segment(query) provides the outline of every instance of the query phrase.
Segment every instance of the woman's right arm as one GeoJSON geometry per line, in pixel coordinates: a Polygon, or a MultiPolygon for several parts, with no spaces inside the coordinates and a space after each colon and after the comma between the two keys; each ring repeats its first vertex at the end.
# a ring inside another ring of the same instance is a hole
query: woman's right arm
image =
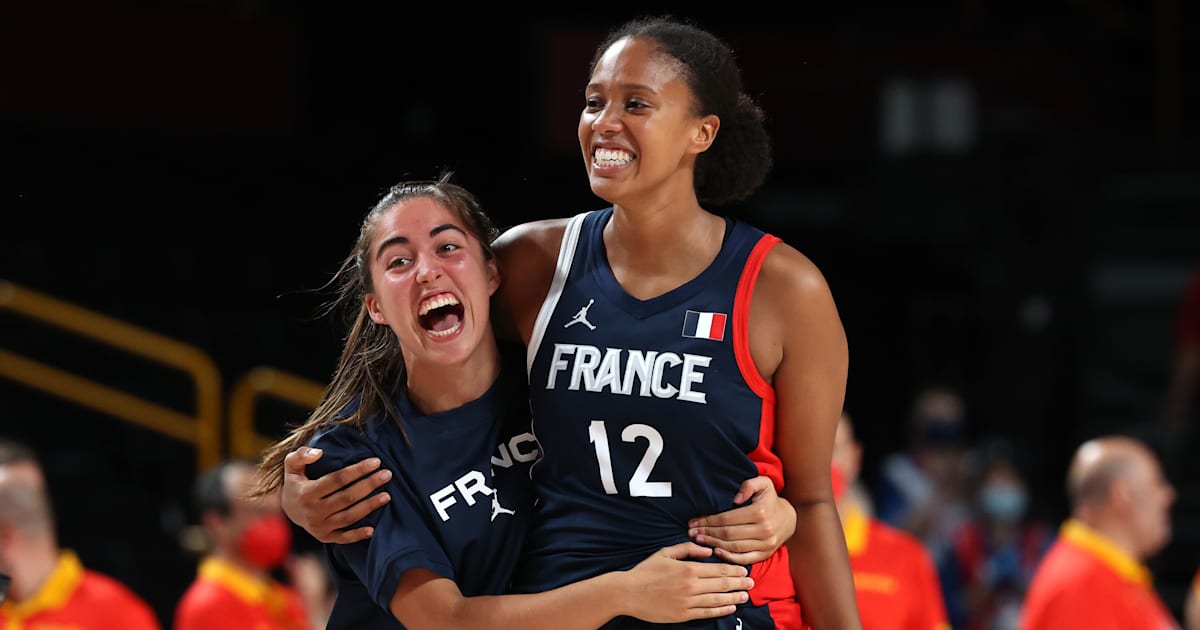
{"type": "Polygon", "coordinates": [[[534,630],[596,629],[614,617],[625,615],[656,623],[676,623],[733,614],[738,604],[746,601],[753,583],[742,566],[723,563],[694,562],[686,559],[709,557],[711,549],[688,542],[664,548],[628,571],[611,572],[541,593],[464,597],[455,582],[424,569],[412,569],[404,572],[389,608],[392,614],[408,628],[415,630],[427,628],[489,629],[499,627],[516,627],[534,630]]]}
{"type": "MultiPolygon", "coordinates": [[[[392,480],[387,488],[396,498],[383,509],[370,512],[360,525],[374,528],[372,538],[347,545],[331,545],[336,564],[354,574],[376,603],[410,628],[597,628],[615,616],[628,615],[654,622],[679,622],[731,614],[753,585],[745,567],[732,563],[695,561],[712,557],[712,549],[688,542],[661,549],[631,569],[611,572],[543,593],[464,597],[455,582],[442,576],[454,576],[453,564],[436,528],[419,515],[424,499],[412,496],[392,480]]],[[[381,455],[363,435],[340,426],[310,443],[325,450],[325,457],[308,470],[314,475],[329,476],[341,472],[346,463],[360,461],[381,455]]],[[[486,573],[494,588],[508,583],[508,568],[482,566],[471,569],[486,573]]],[[[511,540],[494,539],[493,544],[511,544],[511,540]]]]}

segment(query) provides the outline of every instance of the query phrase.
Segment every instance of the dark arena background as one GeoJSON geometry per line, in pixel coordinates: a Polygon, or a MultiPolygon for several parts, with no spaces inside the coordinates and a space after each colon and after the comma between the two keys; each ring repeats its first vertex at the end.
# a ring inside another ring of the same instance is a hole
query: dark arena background
{"type": "Polygon", "coordinates": [[[146,597],[168,627],[176,601],[194,575],[196,559],[179,545],[194,518],[188,496],[195,473],[224,456],[251,454],[304,415],[338,359],[339,331],[317,315],[319,288],[352,245],[362,215],[391,182],[452,169],[503,226],[602,206],[587,188],[575,133],[590,54],[607,29],[642,10],[690,17],[731,42],[775,142],[775,170],[756,196],[731,209],[806,253],[826,273],[847,330],[851,360],[846,402],[865,447],[865,475],[875,476],[885,456],[908,448],[909,407],[921,386],[942,381],[962,392],[973,443],[999,437],[1014,445],[1032,494],[1031,516],[1056,524],[1067,516],[1063,480],[1070,453],[1085,438],[1112,431],[1138,435],[1156,447],[1178,492],[1171,545],[1149,561],[1157,588],[1177,616],[1200,557],[1200,482],[1195,399],[1174,432],[1167,417],[1186,286],[1200,267],[1200,56],[1197,6],[1181,1],[1072,0],[1040,3],[1028,13],[998,1],[968,0],[883,8],[857,2],[788,5],[787,13],[736,3],[708,12],[685,6],[591,5],[533,13],[405,3],[291,3],[266,0],[117,1],[7,0],[0,9],[0,434],[32,444],[46,465],[62,544],[146,597]]]}

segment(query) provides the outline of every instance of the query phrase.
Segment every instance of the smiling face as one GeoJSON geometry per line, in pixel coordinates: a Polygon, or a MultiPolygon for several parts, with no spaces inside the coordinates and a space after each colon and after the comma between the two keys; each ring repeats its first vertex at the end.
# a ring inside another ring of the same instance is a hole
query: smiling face
{"type": "Polygon", "coordinates": [[[639,199],[666,199],[685,194],[694,196],[693,179],[696,156],[708,148],[716,136],[720,120],[715,116],[700,116],[695,113],[691,90],[680,73],[681,65],[657,49],[653,40],[643,37],[618,40],[598,59],[585,92],[586,104],[579,121],[578,133],[591,188],[596,195],[612,203],[624,205],[639,199]]]}
{"type": "Polygon", "coordinates": [[[374,323],[390,326],[403,350],[406,367],[412,375],[420,365],[439,366],[462,364],[475,353],[481,344],[491,339],[489,300],[500,284],[496,263],[485,256],[482,243],[470,233],[461,217],[437,200],[427,196],[404,198],[375,219],[367,256],[372,288],[364,300],[369,314],[374,323]]]}

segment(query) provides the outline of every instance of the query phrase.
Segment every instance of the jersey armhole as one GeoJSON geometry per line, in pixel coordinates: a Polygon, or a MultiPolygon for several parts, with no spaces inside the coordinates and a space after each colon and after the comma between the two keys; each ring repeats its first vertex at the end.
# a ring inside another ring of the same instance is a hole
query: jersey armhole
{"type": "Polygon", "coordinates": [[[754,363],[749,344],[749,315],[750,305],[757,278],[766,256],[774,246],[781,242],[780,238],[767,234],[762,236],[748,257],[739,280],[735,297],[733,319],[733,344],[736,361],[743,378],[751,389],[766,401],[773,404],[775,395],[774,389],[762,376],[754,363]]]}
{"type": "Polygon", "coordinates": [[[565,229],[560,246],[560,250],[552,282],[535,321],[526,353],[526,367],[527,377],[531,376],[533,364],[538,352],[542,338],[552,316],[570,271],[582,226],[583,220],[590,212],[584,212],[571,217],[565,229]]]}

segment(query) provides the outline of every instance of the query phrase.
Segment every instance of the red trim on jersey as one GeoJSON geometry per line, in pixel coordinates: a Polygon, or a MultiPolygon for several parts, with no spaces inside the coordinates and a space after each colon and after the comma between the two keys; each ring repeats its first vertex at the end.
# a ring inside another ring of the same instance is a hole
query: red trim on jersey
{"type": "Polygon", "coordinates": [[[762,561],[751,565],[749,575],[754,581],[754,586],[748,592],[751,603],[756,606],[766,605],[770,611],[775,630],[799,630],[807,627],[803,625],[801,609],[791,576],[788,551],[786,546],[781,546],[773,555],[762,561]]]}
{"type": "Polygon", "coordinates": [[[760,475],[771,477],[777,491],[783,488],[782,464],[777,455],[772,451],[775,425],[775,389],[764,379],[755,366],[749,346],[749,310],[754,287],[760,270],[767,254],[782,239],[766,233],[757,243],[747,259],[736,289],[733,318],[733,344],[735,357],[743,378],[751,389],[763,399],[759,431],[760,443],[748,456],[755,462],[760,475]]]}

